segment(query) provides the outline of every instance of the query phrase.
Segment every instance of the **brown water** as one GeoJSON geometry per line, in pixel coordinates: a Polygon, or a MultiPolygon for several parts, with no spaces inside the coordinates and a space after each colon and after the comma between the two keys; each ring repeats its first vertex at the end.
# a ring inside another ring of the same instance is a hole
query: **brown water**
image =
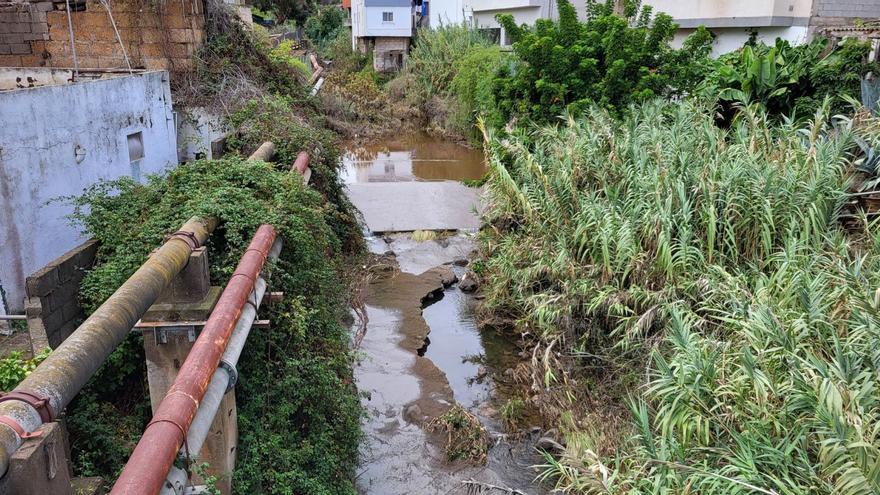
{"type": "Polygon", "coordinates": [[[365,145],[349,145],[344,152],[342,178],[347,183],[416,181],[421,180],[477,180],[485,174],[486,168],[482,151],[468,148],[454,142],[435,138],[423,133],[404,135],[398,138],[365,145]]]}
{"type": "MultiPolygon", "coordinates": [[[[470,493],[462,481],[473,480],[516,489],[529,494],[547,493],[533,481],[536,473],[531,466],[542,461],[529,441],[508,442],[502,434],[498,409],[507,400],[492,380],[517,362],[515,345],[508,339],[478,327],[474,313],[476,301],[472,295],[463,293],[451,280],[465,271],[451,262],[468,257],[476,246],[473,234],[462,233],[417,243],[408,233],[368,238],[371,251],[381,256],[381,268],[376,270],[365,292],[367,326],[358,350],[360,360],[354,371],[366,414],[362,425],[365,437],[357,483],[359,493],[382,495],[411,494],[430,495],[470,493]],[[424,425],[457,402],[476,415],[494,440],[484,467],[446,461],[442,435],[426,433],[424,425]]],[[[349,182],[384,182],[477,179],[484,173],[482,153],[418,134],[380,145],[363,146],[347,151],[345,161],[349,182]]],[[[467,202],[451,200],[467,209],[467,202]]]]}

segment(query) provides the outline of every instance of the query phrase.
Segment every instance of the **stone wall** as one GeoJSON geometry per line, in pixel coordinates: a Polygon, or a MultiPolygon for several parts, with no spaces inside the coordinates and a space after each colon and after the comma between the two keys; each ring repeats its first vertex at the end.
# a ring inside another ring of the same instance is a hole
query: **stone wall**
{"type": "MultiPolygon", "coordinates": [[[[112,17],[133,68],[183,70],[192,67],[192,57],[205,38],[205,20],[203,0],[167,0],[155,2],[148,0],[118,0],[111,3],[112,17]]],[[[0,0],[0,66],[13,67],[74,67],[65,1],[27,0],[0,0]]],[[[94,0],[70,0],[74,10],[71,15],[78,65],[82,68],[127,69],[124,52],[116,36],[110,14],[101,2],[94,0]]]]}
{"type": "Polygon", "coordinates": [[[85,316],[79,302],[78,295],[81,282],[87,270],[94,265],[97,252],[97,241],[89,240],[52,261],[26,279],[26,287],[28,299],[25,307],[32,346],[35,354],[46,347],[55,348],[67,338],[80,323],[85,316]]]}

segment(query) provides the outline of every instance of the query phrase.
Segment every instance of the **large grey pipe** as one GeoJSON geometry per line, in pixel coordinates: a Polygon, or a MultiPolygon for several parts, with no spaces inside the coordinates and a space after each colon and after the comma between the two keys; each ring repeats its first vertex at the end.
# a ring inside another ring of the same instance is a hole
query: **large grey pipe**
{"type": "MultiPolygon", "coordinates": [[[[221,360],[222,365],[214,373],[187,434],[187,440],[185,444],[189,449],[188,455],[194,459],[200,453],[223,398],[228,391],[239,359],[266,291],[267,283],[262,276],[256,281],[252,304],[245,305],[221,360]]],[[[159,495],[184,495],[188,480],[186,471],[177,467],[172,467],[159,495]]],[[[268,255],[270,260],[277,260],[282,248],[282,241],[277,239],[268,255]]],[[[179,458],[186,458],[187,452],[182,449],[179,454],[179,458]]]]}
{"type": "MultiPolygon", "coordinates": [[[[194,248],[204,243],[217,224],[216,219],[192,218],[166,242],[81,325],[28,376],[12,392],[29,393],[47,399],[51,416],[56,416],[65,408],[118,345],[129,333],[139,319],[155,301],[176,275],[185,267],[194,248]]],[[[0,472],[5,476],[12,454],[21,446],[22,438],[9,423],[16,424],[25,433],[33,432],[43,424],[43,417],[38,410],[21,398],[0,403],[0,472]]]]}

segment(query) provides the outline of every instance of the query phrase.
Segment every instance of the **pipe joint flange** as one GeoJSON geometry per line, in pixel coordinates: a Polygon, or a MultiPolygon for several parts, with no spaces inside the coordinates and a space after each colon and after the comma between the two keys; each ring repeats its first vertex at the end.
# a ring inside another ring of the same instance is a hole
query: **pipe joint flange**
{"type": "Polygon", "coordinates": [[[220,360],[219,367],[227,371],[228,377],[229,375],[229,380],[227,385],[226,392],[231,391],[235,386],[238,380],[238,373],[235,365],[231,364],[224,360],[220,360]]]}

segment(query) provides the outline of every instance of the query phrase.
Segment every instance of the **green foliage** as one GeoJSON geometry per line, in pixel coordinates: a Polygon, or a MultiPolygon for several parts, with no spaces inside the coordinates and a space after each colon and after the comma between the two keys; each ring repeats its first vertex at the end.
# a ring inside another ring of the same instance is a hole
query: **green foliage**
{"type": "Polygon", "coordinates": [[[305,35],[322,54],[329,43],[333,42],[340,34],[347,35],[350,41],[350,36],[345,27],[345,23],[348,16],[347,12],[337,5],[329,5],[318,9],[316,13],[308,18],[304,26],[304,31],[305,35]]]}
{"type": "Polygon", "coordinates": [[[698,30],[687,43],[688,51],[675,51],[668,44],[677,28],[668,15],[660,13],[653,17],[650,6],[640,8],[633,2],[627,2],[626,18],[613,14],[612,3],[590,2],[588,21],[580,23],[569,0],[558,0],[559,21],[538,20],[533,28],[515,25],[512,15],[499,15],[498,19],[514,42],[513,47],[517,57],[516,63],[503,67],[496,82],[496,99],[505,122],[514,117],[525,117],[538,122],[554,119],[567,110],[582,111],[594,104],[613,111],[619,111],[631,103],[687,91],[694,78],[690,67],[708,56],[711,38],[705,30],[698,30]]]}
{"type": "Polygon", "coordinates": [[[501,128],[505,123],[497,109],[494,94],[494,76],[502,65],[507,63],[506,56],[498,46],[476,46],[469,49],[455,64],[455,73],[450,86],[458,104],[452,123],[463,136],[473,135],[476,130],[475,124],[478,118],[482,118],[489,127],[496,128],[501,128]]]}
{"type": "MultiPolygon", "coordinates": [[[[756,106],[745,107],[730,129],[717,128],[710,107],[687,102],[653,102],[631,109],[621,122],[604,111],[591,110],[583,120],[571,118],[561,126],[489,141],[488,226],[481,234],[487,269],[483,290],[490,309],[509,318],[518,329],[552,342],[567,342],[578,363],[603,377],[647,369],[645,386],[631,389],[632,426],[619,440],[617,451],[598,456],[588,442],[570,443],[567,457],[547,465],[563,489],[585,493],[702,493],[868,494],[880,491],[880,378],[876,343],[880,335],[880,224],[864,220],[864,233],[845,233],[836,222],[849,186],[848,161],[855,148],[853,121],[839,120],[833,129],[827,123],[830,101],[826,101],[808,125],[776,124],[756,106]]],[[[874,134],[864,138],[875,145],[880,141],[874,134]]]]}
{"type": "Polygon", "coordinates": [[[50,354],[51,350],[47,348],[32,358],[26,358],[19,352],[12,352],[6,358],[0,359],[0,391],[11,391],[26,377],[50,354]]]}
{"type": "Polygon", "coordinates": [[[756,102],[762,104],[771,115],[798,118],[808,118],[827,95],[832,96],[835,110],[840,110],[845,102],[845,98],[859,96],[861,76],[877,68],[876,64],[869,64],[865,61],[870,45],[850,39],[831,52],[827,48],[828,40],[820,38],[806,44],[791,46],[786,40],[778,39],[773,47],[761,43],[748,44],[738,51],[723,56],[713,61],[699,90],[704,95],[718,99],[728,120],[734,113],[734,106],[756,102]]]}
{"type": "Polygon", "coordinates": [[[416,90],[420,98],[427,100],[434,96],[449,96],[453,80],[461,65],[461,60],[469,54],[472,49],[489,47],[490,43],[487,37],[477,30],[463,25],[450,25],[428,30],[419,31],[408,59],[408,68],[415,76],[416,90]]]}
{"type": "Polygon", "coordinates": [[[274,63],[287,65],[296,70],[302,80],[306,80],[311,76],[311,72],[308,66],[301,60],[292,55],[292,50],[293,40],[284,40],[275,47],[270,50],[268,54],[269,59],[274,63]]]}
{"type": "MultiPolygon", "coordinates": [[[[247,150],[266,139],[275,141],[279,164],[245,161],[239,158],[186,163],[161,176],[150,177],[144,186],[127,179],[99,183],[75,200],[75,216],[87,234],[99,239],[98,265],[86,275],[80,295],[89,309],[97,306],[137,268],[166,235],[192,216],[215,216],[222,221],[208,243],[212,284],[224,286],[257,227],[265,222],[274,225],[286,245],[280,260],[271,268],[272,289],[284,292],[286,300],[261,310],[261,316],[273,322],[271,330],[252,335],[238,366],[242,377],[236,390],[240,428],[238,465],[235,484],[240,493],[353,493],[353,470],[357,460],[360,408],[353,385],[346,327],[341,323],[345,313],[347,259],[363,247],[350,204],[344,199],[336,172],[338,156],[331,133],[311,128],[291,110],[291,98],[269,97],[243,107],[231,120],[242,131],[232,142],[234,149],[247,150]],[[313,187],[304,185],[300,177],[289,169],[297,151],[312,148],[313,187]]],[[[149,418],[141,340],[133,336],[120,347],[70,408],[68,417],[77,471],[112,478],[128,456],[149,418]]]]}
{"type": "Polygon", "coordinates": [[[224,107],[234,104],[237,100],[252,97],[255,92],[278,93],[306,100],[308,93],[303,83],[308,79],[308,75],[303,73],[300,66],[291,62],[289,50],[273,49],[265,31],[260,28],[251,30],[245,27],[241,21],[227,10],[214,6],[209,13],[207,27],[207,40],[200,49],[198,56],[194,58],[196,65],[192,80],[178,78],[175,83],[176,97],[189,103],[213,106],[220,99],[224,107]],[[246,91],[247,95],[238,95],[239,91],[246,91]]]}
{"type": "Polygon", "coordinates": [[[289,19],[300,25],[307,21],[310,15],[317,10],[317,2],[314,0],[254,0],[253,5],[262,11],[274,14],[278,23],[283,23],[289,19]]]}

